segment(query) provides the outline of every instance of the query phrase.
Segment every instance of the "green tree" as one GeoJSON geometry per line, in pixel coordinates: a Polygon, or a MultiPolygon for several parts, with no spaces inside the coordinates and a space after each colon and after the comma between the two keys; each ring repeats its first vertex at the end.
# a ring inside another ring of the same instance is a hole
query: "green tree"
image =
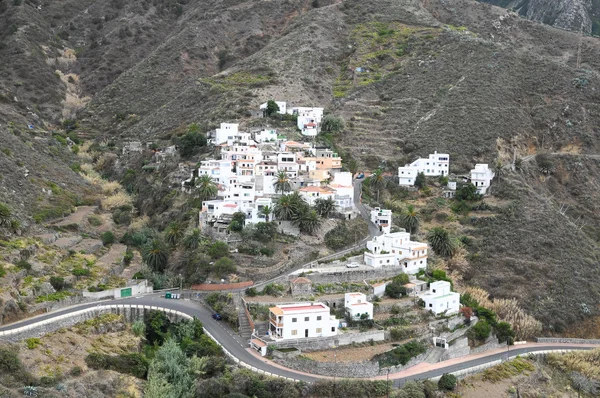
{"type": "Polygon", "coordinates": [[[273,211],[273,209],[272,207],[268,205],[264,205],[259,211],[259,214],[265,217],[265,222],[268,223],[269,223],[270,219],[270,216],[273,211]]]}
{"type": "Polygon", "coordinates": [[[433,227],[427,235],[428,242],[436,254],[445,257],[451,257],[455,254],[457,249],[457,245],[454,240],[450,235],[448,231],[442,227],[433,227]]]}
{"type": "Polygon", "coordinates": [[[285,192],[287,192],[291,191],[291,184],[289,180],[289,178],[286,172],[284,171],[279,171],[276,176],[276,178],[274,182],[273,183],[274,189],[275,187],[276,192],[281,192],[282,196],[285,192]]]}
{"type": "Polygon", "coordinates": [[[226,242],[220,241],[215,241],[208,249],[207,254],[214,259],[217,259],[223,257],[229,256],[229,247],[226,242]]]}
{"type": "Polygon", "coordinates": [[[386,182],[387,182],[383,174],[383,170],[381,169],[377,169],[369,178],[369,183],[370,187],[377,190],[377,202],[379,202],[380,190],[386,186],[386,182]]]}
{"type": "Polygon", "coordinates": [[[552,159],[551,155],[546,153],[541,153],[543,154],[537,154],[535,157],[536,162],[540,171],[544,174],[550,174],[554,173],[555,169],[554,161],[552,159]]]}
{"type": "Polygon", "coordinates": [[[195,189],[197,197],[202,201],[210,199],[216,196],[218,192],[217,184],[215,182],[209,175],[202,175],[195,180],[195,189]]]}
{"type": "Polygon", "coordinates": [[[199,229],[195,228],[188,234],[183,238],[183,245],[186,249],[190,250],[194,250],[198,248],[199,246],[200,241],[201,237],[201,234],[199,229]]]}
{"type": "Polygon", "coordinates": [[[165,239],[168,244],[174,247],[180,242],[184,235],[184,229],[181,223],[175,221],[170,223],[165,232],[165,239]]]}
{"type": "Polygon", "coordinates": [[[58,291],[59,291],[65,288],[65,283],[64,278],[55,276],[52,276],[50,279],[50,283],[55,290],[58,291]]]}
{"type": "Polygon", "coordinates": [[[273,213],[277,219],[282,220],[291,220],[295,212],[294,206],[295,206],[290,196],[291,195],[284,195],[277,199],[275,204],[273,213]]]}
{"type": "Polygon", "coordinates": [[[148,343],[152,345],[162,345],[168,334],[171,324],[170,320],[164,312],[156,310],[151,310],[144,315],[145,333],[145,337],[148,343]]]}
{"type": "Polygon", "coordinates": [[[228,257],[222,257],[215,262],[212,268],[214,273],[221,278],[225,277],[229,274],[235,273],[237,269],[233,260],[228,257]]]}
{"type": "Polygon", "coordinates": [[[331,196],[330,198],[324,199],[320,198],[315,201],[314,207],[318,214],[322,217],[327,218],[332,213],[336,211],[337,207],[335,200],[331,196]]]}
{"type": "Polygon", "coordinates": [[[11,224],[10,223],[12,212],[10,208],[5,204],[0,202],[0,226],[5,225],[7,226],[11,224]]]}
{"type": "Polygon", "coordinates": [[[468,201],[473,201],[478,200],[482,197],[477,192],[477,188],[473,184],[469,183],[463,185],[457,189],[455,196],[455,200],[459,201],[463,200],[468,201]]]}
{"type": "Polygon", "coordinates": [[[150,364],[148,371],[148,382],[145,392],[145,396],[157,397],[161,396],[153,389],[158,388],[161,394],[164,393],[165,382],[170,386],[168,394],[161,397],[186,398],[193,398],[197,395],[194,386],[194,381],[188,369],[189,360],[183,352],[177,342],[172,339],[167,339],[163,345],[157,350],[155,356],[150,364]],[[155,387],[154,382],[150,382],[155,379],[159,380],[158,386],[155,387]]]}
{"type": "Polygon", "coordinates": [[[412,205],[408,205],[406,210],[402,214],[400,217],[400,222],[401,226],[407,230],[410,234],[416,233],[419,227],[420,223],[420,218],[414,206],[412,205]]]}
{"type": "Polygon", "coordinates": [[[295,225],[297,225],[302,233],[305,233],[311,235],[317,231],[321,224],[322,220],[316,210],[308,208],[309,209],[304,208],[300,213],[296,214],[293,221],[295,225]]]}
{"type": "Polygon", "coordinates": [[[277,103],[273,100],[268,100],[265,112],[266,117],[272,117],[276,115],[280,110],[280,109],[277,103]]]}
{"type": "Polygon", "coordinates": [[[197,153],[199,149],[207,145],[207,139],[205,133],[200,132],[200,128],[195,122],[189,126],[187,131],[185,135],[183,135],[179,141],[179,152],[183,158],[188,158],[197,153]]]}
{"type": "Polygon", "coordinates": [[[467,333],[472,339],[476,339],[482,341],[486,340],[490,336],[492,329],[489,323],[485,320],[479,320],[467,333]]]}
{"type": "Polygon", "coordinates": [[[515,333],[510,324],[506,322],[498,322],[494,329],[497,338],[500,343],[506,342],[511,345],[514,340],[515,333]]]}
{"type": "Polygon", "coordinates": [[[337,133],[341,132],[344,128],[344,124],[343,120],[339,117],[332,115],[328,115],[323,118],[321,125],[321,132],[337,133]]]}
{"type": "Polygon", "coordinates": [[[501,177],[504,173],[505,170],[503,165],[501,161],[499,160],[497,160],[493,167],[493,171],[498,181],[500,181],[501,177]]]}
{"type": "Polygon", "coordinates": [[[357,173],[358,169],[358,163],[355,159],[351,158],[350,158],[345,162],[345,166],[348,171],[354,176],[357,173]]]}
{"type": "Polygon", "coordinates": [[[107,231],[101,234],[101,240],[104,246],[107,246],[115,242],[115,238],[114,234],[110,231],[107,231]]]}
{"type": "Polygon", "coordinates": [[[232,217],[232,219],[230,223],[229,228],[231,231],[238,232],[242,231],[245,225],[245,221],[246,217],[245,213],[241,212],[237,211],[239,212],[234,213],[232,217]]]}
{"type": "Polygon", "coordinates": [[[426,178],[424,173],[423,172],[419,172],[421,173],[418,173],[415,179],[415,183],[414,184],[417,188],[421,189],[425,187],[426,185],[426,178]]]}
{"type": "Polygon", "coordinates": [[[457,384],[457,377],[452,374],[446,373],[441,376],[438,382],[438,388],[443,391],[453,391],[457,384]]]}
{"type": "Polygon", "coordinates": [[[154,238],[143,247],[142,254],[143,261],[155,272],[163,272],[166,268],[168,261],[168,252],[167,248],[162,241],[158,238],[154,238]]]}

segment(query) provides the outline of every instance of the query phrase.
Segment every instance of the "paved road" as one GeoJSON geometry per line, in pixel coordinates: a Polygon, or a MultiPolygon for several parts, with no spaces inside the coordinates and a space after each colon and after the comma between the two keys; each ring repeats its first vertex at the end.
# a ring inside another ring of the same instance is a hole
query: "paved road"
{"type": "MultiPolygon", "coordinates": [[[[132,304],[163,307],[179,311],[198,318],[204,325],[208,332],[212,334],[231,354],[240,360],[258,369],[280,376],[308,382],[313,382],[324,378],[319,376],[307,374],[276,366],[261,358],[254,355],[247,350],[247,343],[238,336],[223,322],[218,322],[212,319],[209,310],[195,302],[184,300],[167,300],[155,294],[141,297],[123,299],[112,301],[104,301],[76,306],[31,318],[14,324],[0,327],[0,331],[9,330],[32,324],[61,315],[71,313],[86,308],[92,308],[99,305],[112,304],[132,304]]],[[[451,363],[445,366],[432,370],[427,370],[407,376],[402,373],[395,375],[390,373],[390,379],[394,381],[394,385],[401,385],[410,380],[431,378],[447,373],[469,368],[502,359],[506,356],[506,352],[497,352],[487,356],[470,359],[466,357],[459,363],[451,363]]],[[[591,349],[580,345],[555,344],[551,345],[537,344],[532,347],[520,348],[513,347],[510,351],[511,355],[523,354],[550,349],[591,349]]]]}

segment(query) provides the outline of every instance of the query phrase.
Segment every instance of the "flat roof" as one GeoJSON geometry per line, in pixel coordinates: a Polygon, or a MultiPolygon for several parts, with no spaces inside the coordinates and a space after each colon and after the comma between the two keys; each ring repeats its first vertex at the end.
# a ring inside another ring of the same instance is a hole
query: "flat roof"
{"type": "Polygon", "coordinates": [[[283,305],[270,308],[270,311],[278,315],[282,315],[286,313],[297,311],[319,311],[330,310],[327,306],[322,303],[313,303],[315,304],[307,303],[300,303],[298,304],[283,305]]]}
{"type": "Polygon", "coordinates": [[[354,303],[356,304],[351,304],[351,306],[364,306],[369,304],[371,303],[354,303]]]}

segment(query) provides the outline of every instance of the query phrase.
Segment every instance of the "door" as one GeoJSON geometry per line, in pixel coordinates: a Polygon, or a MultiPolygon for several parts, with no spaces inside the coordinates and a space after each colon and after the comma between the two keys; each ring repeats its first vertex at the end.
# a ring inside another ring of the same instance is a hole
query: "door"
{"type": "Polygon", "coordinates": [[[131,297],[132,295],[132,288],[124,288],[126,289],[121,289],[121,297],[131,297]]]}
{"type": "Polygon", "coordinates": [[[309,330],[307,329],[305,329],[305,338],[307,338],[309,333],[309,330]]]}

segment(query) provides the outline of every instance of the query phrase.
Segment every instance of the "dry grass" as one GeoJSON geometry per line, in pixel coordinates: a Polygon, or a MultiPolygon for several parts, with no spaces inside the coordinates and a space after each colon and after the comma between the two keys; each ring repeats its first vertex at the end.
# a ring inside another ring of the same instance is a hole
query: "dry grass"
{"type": "Polygon", "coordinates": [[[480,288],[469,287],[464,290],[463,294],[469,293],[481,306],[488,308],[495,312],[498,316],[499,320],[507,322],[511,325],[515,333],[516,340],[525,340],[538,336],[542,329],[542,323],[524,311],[515,299],[502,299],[490,300],[488,293],[484,290],[480,288]]]}
{"type": "Polygon", "coordinates": [[[600,379],[600,349],[596,349],[589,351],[574,351],[563,354],[548,354],[547,361],[550,366],[560,369],[561,371],[569,373],[574,371],[582,374],[590,378],[596,379],[600,379]]]}
{"type": "Polygon", "coordinates": [[[133,199],[127,193],[123,192],[118,192],[101,200],[101,204],[102,208],[106,210],[113,210],[120,207],[128,205],[130,206],[133,205],[133,199]]]}
{"type": "Polygon", "coordinates": [[[144,215],[136,219],[130,224],[129,229],[131,231],[136,231],[148,226],[150,220],[148,216],[144,215]]]}
{"type": "Polygon", "coordinates": [[[113,195],[117,193],[121,188],[121,186],[118,182],[114,181],[106,181],[101,184],[102,192],[106,195],[113,195]]]}
{"type": "Polygon", "coordinates": [[[483,380],[494,382],[494,383],[527,372],[532,372],[535,368],[534,364],[530,361],[520,358],[515,359],[487,369],[483,373],[483,380]]]}

